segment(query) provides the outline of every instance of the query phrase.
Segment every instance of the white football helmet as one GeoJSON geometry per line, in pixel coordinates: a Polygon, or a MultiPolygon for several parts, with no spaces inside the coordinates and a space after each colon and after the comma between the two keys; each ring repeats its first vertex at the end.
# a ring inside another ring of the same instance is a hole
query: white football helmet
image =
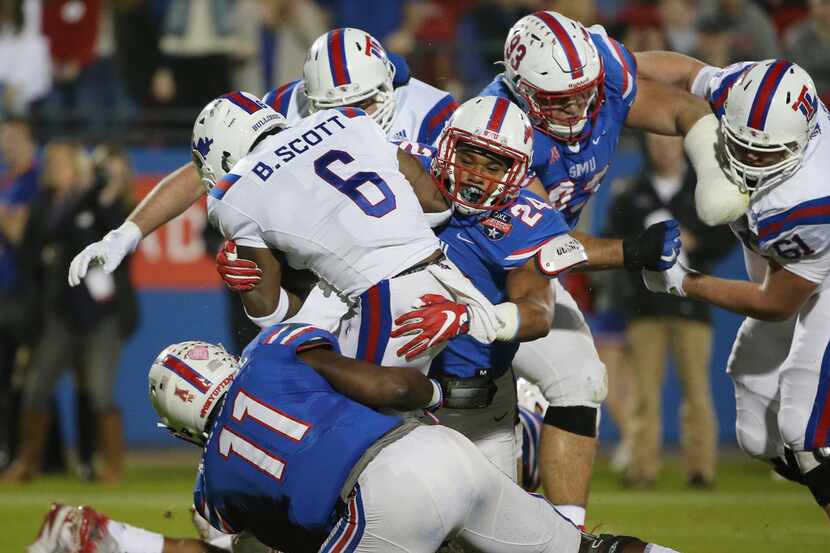
{"type": "Polygon", "coordinates": [[[604,67],[597,49],[584,26],[579,22],[552,11],[540,11],[520,19],[509,31],[504,48],[505,75],[514,93],[523,100],[534,124],[538,129],[556,138],[570,142],[581,140],[586,122],[596,116],[604,100],[604,67]]]}
{"type": "Polygon", "coordinates": [[[176,436],[201,446],[207,441],[206,426],[213,409],[218,405],[229,388],[239,368],[238,360],[221,346],[199,341],[188,341],[167,346],[154,360],[149,373],[149,393],[152,404],[161,421],[160,425],[170,430],[176,436]]]}
{"type": "Polygon", "coordinates": [[[501,209],[513,203],[527,179],[527,173],[532,162],[533,146],[533,133],[529,118],[519,107],[505,98],[487,96],[474,98],[464,103],[453,113],[438,139],[436,155],[432,163],[432,170],[437,179],[439,188],[453,204],[454,209],[466,215],[501,209]],[[472,169],[462,164],[457,155],[459,146],[470,148],[473,152],[498,159],[506,165],[508,171],[499,178],[472,169]],[[465,182],[457,182],[460,174],[465,182]]]}
{"type": "Polygon", "coordinates": [[[365,31],[351,28],[341,28],[329,32],[317,38],[309,50],[303,70],[305,90],[312,113],[325,109],[350,105],[361,107],[360,103],[370,99],[377,105],[370,115],[387,133],[391,125],[394,115],[395,101],[393,83],[395,68],[380,43],[365,31]]]}
{"type": "Polygon", "coordinates": [[[805,70],[794,63],[782,59],[762,61],[748,67],[729,90],[724,106],[725,112],[719,123],[725,157],[729,165],[728,175],[742,192],[754,192],[777,185],[794,173],[802,163],[805,148],[816,126],[819,101],[813,80],[805,70]]]}
{"type": "Polygon", "coordinates": [[[252,94],[238,91],[226,94],[208,103],[198,116],[193,128],[191,149],[193,160],[208,191],[223,177],[228,173],[235,163],[248,154],[265,132],[288,127],[287,119],[252,94]]]}

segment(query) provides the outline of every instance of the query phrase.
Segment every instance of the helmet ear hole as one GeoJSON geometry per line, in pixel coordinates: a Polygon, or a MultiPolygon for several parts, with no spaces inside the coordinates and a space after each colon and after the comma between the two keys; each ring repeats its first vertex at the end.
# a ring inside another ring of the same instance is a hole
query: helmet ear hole
{"type": "Polygon", "coordinates": [[[227,151],[223,151],[221,161],[221,166],[224,172],[230,172],[231,168],[229,161],[231,154],[227,151]]]}

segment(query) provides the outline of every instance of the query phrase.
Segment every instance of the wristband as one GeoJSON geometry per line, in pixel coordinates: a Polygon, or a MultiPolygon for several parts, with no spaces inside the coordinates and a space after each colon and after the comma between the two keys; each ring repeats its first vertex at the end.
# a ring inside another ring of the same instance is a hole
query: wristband
{"type": "Polygon", "coordinates": [[[289,306],[289,299],[286,291],[281,286],[279,294],[279,298],[277,306],[275,310],[272,314],[261,317],[254,317],[249,314],[245,308],[245,313],[249,319],[260,328],[266,328],[275,324],[282,322],[288,312],[289,306]]]}
{"type": "Polygon", "coordinates": [[[518,305],[512,302],[505,302],[494,306],[495,313],[499,321],[502,325],[496,333],[496,340],[503,341],[513,341],[518,333],[520,325],[520,314],[518,305]]]}

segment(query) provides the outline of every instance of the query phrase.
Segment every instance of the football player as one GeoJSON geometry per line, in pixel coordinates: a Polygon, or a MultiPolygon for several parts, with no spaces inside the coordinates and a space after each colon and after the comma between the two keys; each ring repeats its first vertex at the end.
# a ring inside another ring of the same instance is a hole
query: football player
{"type": "MultiPolygon", "coordinates": [[[[438,344],[461,333],[470,332],[483,342],[493,342],[501,325],[492,305],[440,252],[440,244],[424,218],[421,203],[412,187],[398,170],[397,149],[363,110],[348,107],[318,112],[293,127],[286,127],[284,118],[263,103],[243,93],[232,93],[210,103],[197,118],[193,136],[197,163],[209,188],[208,217],[227,239],[237,242],[241,255],[255,261],[262,273],[262,284],[241,296],[249,315],[261,328],[282,321],[293,307],[281,283],[282,265],[309,270],[318,276],[332,299],[327,300],[319,293],[304,304],[303,320],[323,321],[334,330],[346,321],[340,331],[346,354],[378,363],[407,364],[425,369],[438,344]],[[440,296],[445,304],[433,310],[433,324],[420,326],[415,337],[391,335],[392,320],[411,309],[414,302],[425,293],[440,296]],[[416,355],[401,356],[396,352],[412,339],[422,346],[416,355]],[[257,126],[264,121],[271,126],[264,131],[257,126]],[[448,299],[463,300],[463,307],[448,299]],[[273,251],[285,257],[278,261],[273,251]]],[[[429,182],[423,187],[428,197],[437,194],[429,182]]]]}
{"type": "MultiPolygon", "coordinates": [[[[436,229],[447,255],[500,312],[500,319],[506,322],[496,342],[487,345],[475,340],[454,339],[432,363],[430,375],[441,380],[450,393],[463,397],[481,386],[492,386],[493,399],[480,403],[451,399],[435,413],[440,423],[458,430],[476,444],[501,471],[516,480],[516,461],[519,456],[515,429],[517,420],[515,379],[509,367],[519,343],[547,335],[553,316],[554,298],[548,280],[586,260],[581,245],[567,234],[569,229],[561,215],[533,192],[522,188],[532,161],[533,149],[531,122],[519,107],[504,98],[480,96],[466,102],[453,114],[434,147],[403,142],[401,147],[420,158],[452,205],[453,214],[448,223],[436,229]]],[[[395,321],[403,325],[392,333],[403,333],[420,326],[418,310],[395,321]]]]}
{"type": "MultiPolygon", "coordinates": [[[[392,415],[381,414],[376,408],[412,409],[436,402],[436,384],[412,369],[375,366],[341,356],[336,337],[321,329],[305,324],[281,324],[264,330],[244,351],[240,363],[220,346],[199,342],[185,342],[166,347],[154,361],[149,374],[149,397],[164,427],[204,449],[193,497],[197,511],[215,528],[226,533],[249,533],[265,546],[288,552],[392,551],[431,553],[450,537],[483,552],[657,553],[673,551],[632,537],[583,534],[540,497],[525,492],[497,470],[467,438],[444,426],[427,426],[392,415]]],[[[93,544],[118,542],[107,523],[99,520],[93,544]]],[[[157,539],[155,550],[123,547],[137,553],[160,553],[167,544],[157,539]]],[[[97,547],[99,553],[109,553],[113,548],[97,547]]]]}
{"type": "MultiPolygon", "coordinates": [[[[708,106],[701,100],[665,84],[639,77],[635,57],[597,25],[589,28],[556,12],[540,11],[522,18],[509,30],[504,49],[505,70],[480,94],[506,97],[526,110],[534,126],[533,188],[559,210],[573,229],[584,207],[606,175],[624,124],[662,134],[685,134],[687,151],[698,173],[698,209],[709,224],[737,215],[745,205],[745,198],[729,184],[714,155],[715,131],[707,122],[708,106]],[[711,191],[727,190],[713,201],[711,191]]],[[[607,376],[584,318],[570,294],[556,280],[556,319],[547,337],[521,345],[513,363],[517,373],[540,387],[550,405],[546,411],[539,454],[542,483],[549,498],[576,523],[583,525],[594,456],[600,406],[605,397],[607,376]]],[[[586,248],[589,268],[665,269],[674,263],[674,250],[663,251],[680,233],[674,221],[652,226],[641,235],[623,241],[599,239],[577,232],[573,234],[586,248]]]]}
{"type": "Polygon", "coordinates": [[[735,339],[727,368],[735,386],[737,440],[742,449],[751,456],[769,462],[782,475],[807,486],[820,506],[830,515],[830,387],[830,295],[826,291],[830,269],[830,197],[825,181],[830,168],[830,141],[825,134],[830,125],[830,118],[810,76],[799,66],[783,59],[739,63],[720,69],[686,58],[687,75],[680,74],[681,63],[665,78],[686,83],[693,93],[706,97],[719,121],[722,155],[735,188],[750,195],[750,204],[744,216],[729,225],[742,242],[749,281],[727,280],[697,273],[679,264],[663,275],[645,271],[643,277],[649,290],[699,299],[746,316],[735,339]]]}
{"type": "MultiPolygon", "coordinates": [[[[342,107],[354,103],[361,107],[382,126],[390,139],[414,139],[431,143],[457,105],[452,96],[408,76],[408,71],[402,59],[393,65],[378,41],[363,31],[348,28],[334,30],[318,38],[310,49],[304,69],[303,83],[296,81],[266,94],[264,100],[286,116],[293,125],[301,116],[327,108],[342,107]]],[[[142,238],[183,212],[206,193],[195,164],[191,161],[163,178],[136,208],[119,228],[107,234],[106,239],[92,244],[75,258],[70,268],[69,281],[74,284],[84,278],[90,263],[101,263],[105,271],[110,272],[116,268],[127,254],[135,250],[142,238]]],[[[437,221],[444,221],[450,212],[433,215],[437,221]]]]}

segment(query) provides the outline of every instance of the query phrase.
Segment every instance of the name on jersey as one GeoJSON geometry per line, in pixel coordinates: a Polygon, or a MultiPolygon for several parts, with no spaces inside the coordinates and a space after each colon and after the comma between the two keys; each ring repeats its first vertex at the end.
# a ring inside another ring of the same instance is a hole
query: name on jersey
{"type": "Polygon", "coordinates": [[[264,181],[268,179],[273,172],[322,142],[327,137],[333,136],[335,132],[346,128],[338,114],[333,116],[319,123],[309,130],[276,149],[274,153],[280,161],[271,165],[260,160],[252,171],[264,181]]]}

